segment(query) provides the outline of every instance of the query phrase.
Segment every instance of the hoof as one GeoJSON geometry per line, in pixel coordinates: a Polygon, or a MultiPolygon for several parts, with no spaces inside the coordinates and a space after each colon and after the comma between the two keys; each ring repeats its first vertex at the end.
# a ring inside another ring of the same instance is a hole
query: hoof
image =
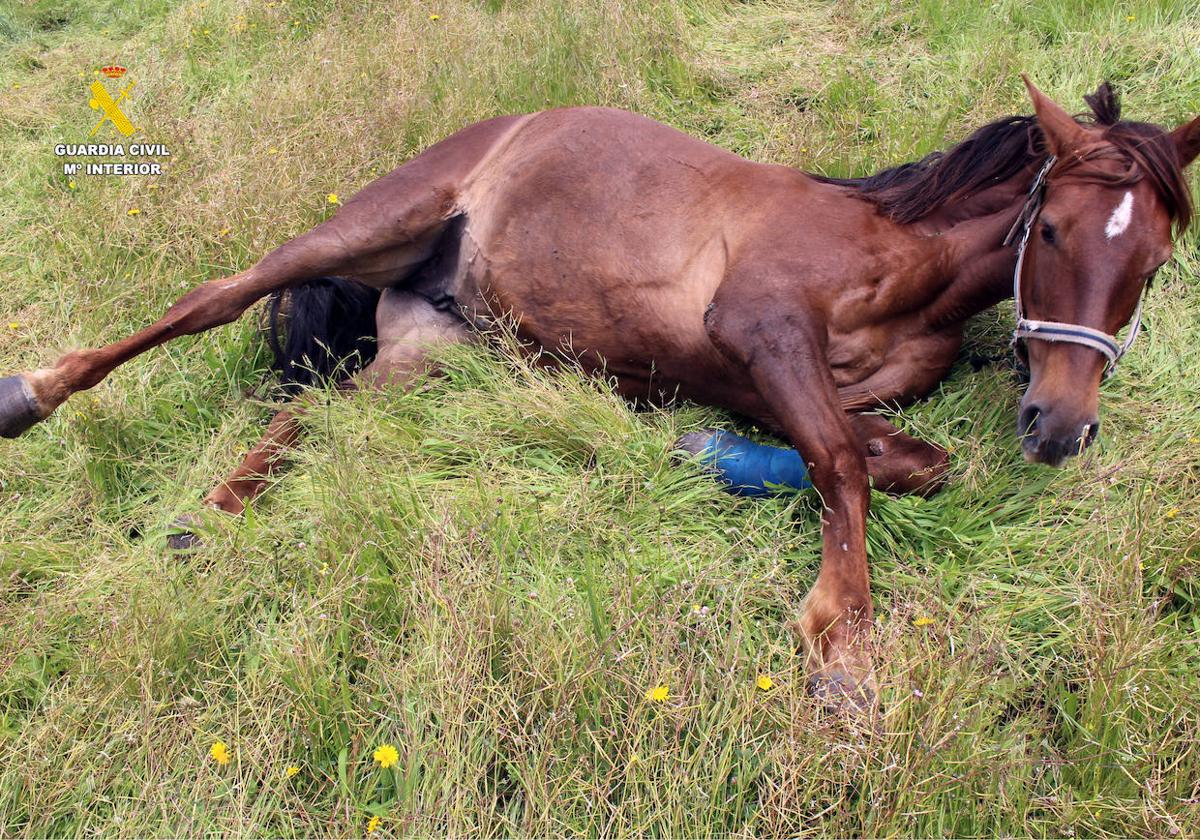
{"type": "Polygon", "coordinates": [[[857,682],[843,672],[835,671],[830,673],[815,675],[808,680],[809,691],[829,713],[857,716],[866,715],[874,711],[877,706],[877,696],[872,684],[873,680],[857,682]]]}
{"type": "Polygon", "coordinates": [[[706,429],[685,434],[673,443],[671,448],[672,452],[686,453],[692,456],[698,456],[708,451],[714,436],[718,431],[711,429],[706,429]]]}
{"type": "Polygon", "coordinates": [[[203,540],[196,534],[195,530],[199,520],[193,516],[181,516],[172,523],[171,530],[167,538],[167,548],[173,551],[187,552],[197,549],[203,544],[203,540]]]}
{"type": "Polygon", "coordinates": [[[15,438],[30,428],[42,419],[32,392],[23,376],[10,376],[0,379],[0,437],[15,438]]]}

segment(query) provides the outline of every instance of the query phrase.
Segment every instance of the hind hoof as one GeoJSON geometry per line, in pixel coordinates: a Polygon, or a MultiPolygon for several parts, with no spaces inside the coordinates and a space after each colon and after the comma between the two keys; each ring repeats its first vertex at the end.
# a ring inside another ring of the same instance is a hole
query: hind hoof
{"type": "Polygon", "coordinates": [[[203,544],[203,540],[194,530],[198,524],[198,519],[193,516],[181,516],[172,523],[172,531],[167,538],[167,546],[170,550],[180,552],[189,552],[198,548],[203,544]]]}
{"type": "Polygon", "coordinates": [[[10,376],[0,379],[0,437],[15,438],[40,421],[42,417],[31,389],[23,376],[10,376]]]}

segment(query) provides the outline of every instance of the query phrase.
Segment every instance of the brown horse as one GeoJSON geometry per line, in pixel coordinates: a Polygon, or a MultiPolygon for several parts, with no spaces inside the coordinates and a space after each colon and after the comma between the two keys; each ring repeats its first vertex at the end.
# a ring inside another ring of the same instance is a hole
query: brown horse
{"type": "MultiPolygon", "coordinates": [[[[824,502],[822,566],[799,614],[814,690],[833,704],[866,704],[873,695],[872,664],[865,648],[872,615],[864,532],[870,485],[895,492],[928,491],[943,479],[947,452],[902,433],[868,409],[927,395],[956,359],[966,319],[1010,296],[1018,273],[1019,331],[1032,377],[1017,423],[1027,458],[1055,465],[1084,448],[1097,433],[1098,383],[1123,350],[1111,336],[1132,318],[1151,275],[1172,253],[1172,224],[1183,230],[1192,212],[1183,170],[1200,152],[1200,118],[1169,133],[1153,125],[1123,121],[1107,84],[1088,99],[1093,115],[1080,123],[1026,81],[1037,115],[992,122],[946,153],[861,179],[838,180],[748,161],[635,114],[600,108],[573,108],[496,118],[467,127],[362,190],[331,219],[276,249],[244,272],[198,286],[144,331],[105,347],[68,353],[55,366],[0,380],[0,433],[15,436],[134,356],[171,339],[231,322],[262,297],[333,275],[379,289],[377,357],[350,384],[413,380],[432,345],[468,340],[499,314],[515,317],[521,337],[553,352],[568,346],[587,365],[607,373],[629,397],[678,396],[731,409],[780,431],[804,458],[824,502]]],[[[240,512],[298,433],[293,414],[284,410],[238,469],[206,498],[223,511],[240,512]]]]}

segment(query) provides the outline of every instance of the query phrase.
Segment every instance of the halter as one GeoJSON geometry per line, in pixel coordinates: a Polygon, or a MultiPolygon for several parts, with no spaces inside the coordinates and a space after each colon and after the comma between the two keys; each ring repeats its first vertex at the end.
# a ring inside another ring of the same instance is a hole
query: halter
{"type": "Polygon", "coordinates": [[[1021,290],[1023,261],[1031,231],[1044,203],[1048,174],[1058,159],[1052,154],[1038,172],[1030,188],[1025,202],[1017,219],[1002,243],[1009,246],[1019,233],[1016,266],[1014,272],[1014,299],[1016,323],[1012,341],[1015,350],[1022,341],[1033,339],[1080,344],[1103,354],[1108,360],[1104,373],[1105,378],[1111,376],[1120,360],[1132,346],[1140,330],[1145,289],[1139,299],[1128,334],[1124,342],[1118,342],[1115,336],[1086,326],[1061,322],[1032,320],[1024,317],[1021,290]]]}

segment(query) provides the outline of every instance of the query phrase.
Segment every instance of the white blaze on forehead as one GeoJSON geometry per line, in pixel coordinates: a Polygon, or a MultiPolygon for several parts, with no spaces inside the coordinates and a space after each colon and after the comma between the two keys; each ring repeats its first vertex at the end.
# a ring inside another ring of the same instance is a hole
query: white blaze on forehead
{"type": "Polygon", "coordinates": [[[1106,238],[1111,239],[1122,234],[1128,227],[1131,221],[1134,198],[1131,191],[1127,191],[1121,201],[1113,211],[1106,224],[1105,231],[1106,238]]]}

